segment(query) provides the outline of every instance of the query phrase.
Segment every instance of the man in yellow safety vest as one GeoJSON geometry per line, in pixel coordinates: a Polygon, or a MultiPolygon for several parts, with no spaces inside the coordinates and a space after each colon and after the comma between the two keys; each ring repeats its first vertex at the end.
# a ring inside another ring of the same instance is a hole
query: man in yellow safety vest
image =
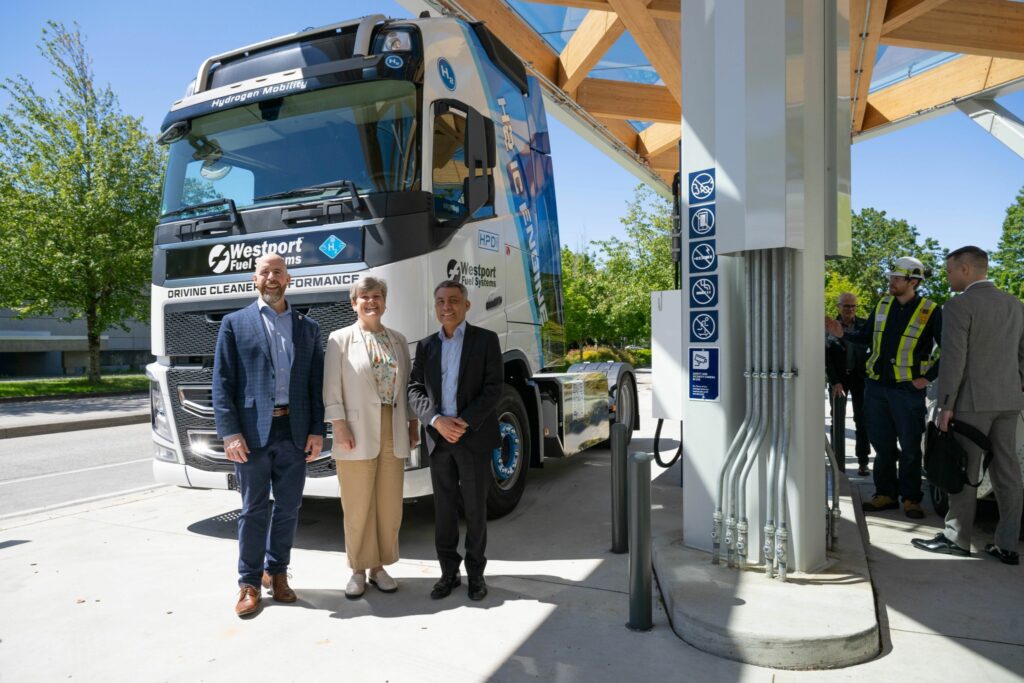
{"type": "MultiPolygon", "coordinates": [[[[941,306],[917,294],[917,287],[930,273],[920,260],[909,256],[898,259],[886,274],[889,280],[888,292],[878,303],[862,334],[848,334],[851,341],[870,344],[871,352],[865,364],[864,416],[866,420],[869,440],[876,453],[873,474],[876,495],[862,506],[865,511],[874,512],[899,508],[900,498],[906,516],[915,519],[923,518],[921,475],[921,442],[926,420],[925,389],[938,375],[938,363],[933,361],[933,346],[939,344],[941,332],[941,306]]],[[[841,338],[845,332],[836,321],[826,321],[827,332],[841,338]]]]}

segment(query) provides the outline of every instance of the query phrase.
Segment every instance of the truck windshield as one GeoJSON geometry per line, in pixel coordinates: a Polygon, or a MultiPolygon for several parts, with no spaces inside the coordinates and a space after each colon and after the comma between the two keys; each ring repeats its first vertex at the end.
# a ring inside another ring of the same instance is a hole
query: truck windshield
{"type": "Polygon", "coordinates": [[[316,191],[290,192],[296,188],[324,186],[320,196],[338,195],[337,179],[351,181],[360,192],[410,191],[419,189],[419,134],[417,124],[417,94],[414,84],[403,81],[379,81],[342,86],[258,102],[192,119],[188,134],[170,144],[163,191],[162,215],[203,215],[224,210],[215,206],[195,206],[219,199],[231,199],[239,209],[317,199],[316,191]]]}

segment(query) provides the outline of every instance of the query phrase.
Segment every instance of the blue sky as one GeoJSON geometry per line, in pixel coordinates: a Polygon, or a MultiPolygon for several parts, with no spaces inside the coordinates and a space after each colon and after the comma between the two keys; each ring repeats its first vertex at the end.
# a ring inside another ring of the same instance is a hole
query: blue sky
{"type": "MultiPolygon", "coordinates": [[[[395,1],[351,0],[344,2],[260,3],[225,0],[196,7],[112,0],[40,0],[7,4],[0,28],[0,77],[26,76],[46,92],[53,79],[35,47],[46,19],[80,23],[99,83],[111,83],[125,112],[143,117],[147,128],[156,131],[171,101],[179,98],[203,59],[214,53],[289,32],[375,12],[401,17],[410,14],[395,1]]],[[[872,206],[914,224],[922,235],[934,237],[951,250],[969,242],[990,250],[998,243],[1005,211],[1024,183],[1024,162],[962,114],[953,113],[853,146],[853,208],[872,206]]],[[[576,249],[587,242],[622,234],[619,220],[639,181],[550,117],[562,243],[576,249]]],[[[1000,100],[1010,110],[1024,117],[1024,92],[1000,100]]],[[[6,106],[6,96],[0,93],[0,106],[6,106]]]]}

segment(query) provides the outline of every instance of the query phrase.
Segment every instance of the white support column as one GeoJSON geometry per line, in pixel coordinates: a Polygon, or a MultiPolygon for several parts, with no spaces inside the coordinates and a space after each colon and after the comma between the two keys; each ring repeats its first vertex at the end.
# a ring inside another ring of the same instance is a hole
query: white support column
{"type": "MultiPolygon", "coordinates": [[[[848,15],[847,0],[837,0],[838,14],[827,12],[823,0],[682,0],[682,161],[684,237],[690,235],[684,246],[683,312],[686,380],[683,399],[684,439],[684,543],[710,550],[712,521],[719,471],[731,440],[744,417],[744,320],[743,255],[753,249],[795,249],[795,399],[788,473],[790,547],[789,566],[797,571],[812,571],[825,563],[825,533],[823,277],[826,233],[835,233],[838,216],[848,211],[848,79],[826,83],[826,68],[849,71],[842,37],[848,15]],[[717,249],[718,300],[714,308],[691,306],[690,285],[697,273],[692,255],[701,241],[717,249]],[[716,348],[719,356],[718,401],[692,399],[695,378],[691,359],[695,348],[716,348]],[[697,235],[687,229],[689,215],[703,205],[715,208],[715,234],[697,235]],[[692,318],[705,311],[717,314],[717,340],[704,342],[692,336],[692,318]],[[715,190],[713,201],[693,195],[689,186],[696,174],[714,170],[715,190]],[[832,21],[839,34],[826,41],[826,21],[832,21]]],[[[748,485],[749,560],[757,563],[762,543],[761,520],[765,502],[760,494],[764,465],[754,468],[748,485]]]]}

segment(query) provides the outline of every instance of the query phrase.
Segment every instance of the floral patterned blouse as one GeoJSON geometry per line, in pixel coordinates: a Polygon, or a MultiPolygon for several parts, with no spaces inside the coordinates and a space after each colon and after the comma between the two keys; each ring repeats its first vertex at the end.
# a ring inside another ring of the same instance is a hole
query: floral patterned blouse
{"type": "Polygon", "coordinates": [[[369,358],[378,395],[383,405],[395,405],[395,388],[398,371],[398,362],[386,330],[378,332],[369,332],[361,329],[364,342],[369,358]]]}

